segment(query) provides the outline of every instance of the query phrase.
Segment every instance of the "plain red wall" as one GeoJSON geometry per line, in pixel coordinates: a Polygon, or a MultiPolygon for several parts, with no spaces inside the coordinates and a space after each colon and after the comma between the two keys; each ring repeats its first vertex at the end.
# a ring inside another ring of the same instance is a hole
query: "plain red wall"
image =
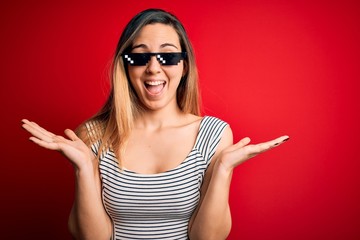
{"type": "Polygon", "coordinates": [[[230,123],[236,140],[249,135],[255,143],[289,133],[291,140],[283,146],[247,162],[236,169],[233,179],[230,199],[233,216],[233,228],[229,239],[360,239],[359,127],[360,53],[360,4],[356,1],[242,1],[230,0],[197,2],[192,0],[174,1],[118,1],[98,3],[86,1],[46,1],[35,3],[8,0],[0,2],[0,60],[1,98],[2,112],[0,145],[2,152],[0,172],[1,196],[0,239],[70,239],[67,229],[67,219],[73,199],[74,183],[72,167],[60,154],[40,149],[27,140],[28,136],[20,127],[21,118],[29,118],[58,133],[69,127],[73,128],[96,112],[105,100],[107,89],[107,68],[119,36],[124,26],[133,15],[146,8],[159,7],[173,12],[183,21],[195,48],[199,70],[205,114],[218,116],[230,123]]]}

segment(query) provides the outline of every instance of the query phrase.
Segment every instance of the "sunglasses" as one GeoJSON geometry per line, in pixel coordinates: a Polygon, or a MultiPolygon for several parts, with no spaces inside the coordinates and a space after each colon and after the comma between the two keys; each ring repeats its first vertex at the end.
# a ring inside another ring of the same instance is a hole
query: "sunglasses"
{"type": "Polygon", "coordinates": [[[160,64],[165,66],[176,65],[182,60],[186,58],[186,52],[172,52],[170,53],[130,53],[122,54],[123,61],[128,64],[132,66],[144,66],[149,62],[151,57],[155,56],[157,60],[160,64]]]}

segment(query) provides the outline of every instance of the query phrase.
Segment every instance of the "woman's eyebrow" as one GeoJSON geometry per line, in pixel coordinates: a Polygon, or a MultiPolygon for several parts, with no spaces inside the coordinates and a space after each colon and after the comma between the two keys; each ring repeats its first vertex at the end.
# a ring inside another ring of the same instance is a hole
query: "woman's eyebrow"
{"type": "MultiPolygon", "coordinates": [[[[161,44],[160,47],[161,48],[169,47],[173,47],[177,49],[179,48],[175,45],[171,43],[163,43],[165,44],[161,44]]],[[[148,46],[145,44],[137,44],[139,45],[134,45],[132,48],[132,50],[138,48],[148,49],[148,46]]]]}
{"type": "Polygon", "coordinates": [[[161,44],[160,47],[160,48],[164,48],[169,46],[172,47],[173,47],[177,49],[179,48],[173,44],[169,43],[163,43],[165,44],[161,44]]]}
{"type": "Polygon", "coordinates": [[[132,50],[138,48],[146,48],[144,49],[149,48],[144,44],[140,44],[132,46],[132,50]]]}

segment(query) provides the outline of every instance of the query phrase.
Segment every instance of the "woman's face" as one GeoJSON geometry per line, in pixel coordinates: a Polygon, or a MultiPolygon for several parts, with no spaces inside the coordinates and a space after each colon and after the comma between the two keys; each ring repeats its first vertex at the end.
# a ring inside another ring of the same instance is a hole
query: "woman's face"
{"type": "MultiPolygon", "coordinates": [[[[128,65],[128,70],[130,81],[136,92],[141,102],[147,110],[159,110],[168,107],[178,107],[176,100],[176,92],[181,79],[185,73],[184,64],[184,60],[182,60],[176,65],[161,65],[155,56],[151,56],[149,62],[144,66],[134,66],[128,65]]],[[[145,25],[134,40],[131,53],[155,53],[182,52],[178,35],[172,26],[159,23],[145,25]]]]}

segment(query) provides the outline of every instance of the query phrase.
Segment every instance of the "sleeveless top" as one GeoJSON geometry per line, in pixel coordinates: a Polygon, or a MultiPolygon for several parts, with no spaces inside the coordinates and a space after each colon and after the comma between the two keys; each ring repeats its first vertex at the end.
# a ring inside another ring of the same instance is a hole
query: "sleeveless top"
{"type": "MultiPolygon", "coordinates": [[[[198,204],[200,196],[200,191],[205,172],[210,163],[219,143],[224,130],[227,124],[221,120],[214,117],[206,116],[201,120],[195,143],[193,148],[183,162],[173,169],[164,172],[153,174],[142,174],[124,169],[119,169],[119,165],[115,155],[111,149],[100,156],[99,170],[102,183],[102,198],[104,206],[113,223],[113,234],[112,239],[118,240],[127,239],[152,239],[156,240],[169,239],[180,239],[184,240],[188,239],[188,224],[194,210],[198,204]]],[[[97,154],[99,146],[99,141],[91,146],[93,152],[97,154]]],[[[91,135],[91,123],[87,123],[87,129],[91,135]]]]}

